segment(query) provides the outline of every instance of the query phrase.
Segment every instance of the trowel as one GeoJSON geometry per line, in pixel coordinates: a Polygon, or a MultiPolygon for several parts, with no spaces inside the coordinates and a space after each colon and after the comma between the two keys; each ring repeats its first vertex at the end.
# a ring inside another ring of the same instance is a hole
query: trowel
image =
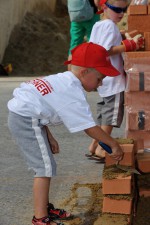
{"type": "MultiPolygon", "coordinates": [[[[116,165],[117,168],[127,172],[134,173],[140,175],[141,175],[137,170],[131,167],[123,166],[124,165],[119,165],[119,160],[118,162],[117,160],[116,165]]],[[[107,153],[111,154],[112,152],[112,151],[111,147],[104,143],[100,141],[99,144],[107,153]]]]}

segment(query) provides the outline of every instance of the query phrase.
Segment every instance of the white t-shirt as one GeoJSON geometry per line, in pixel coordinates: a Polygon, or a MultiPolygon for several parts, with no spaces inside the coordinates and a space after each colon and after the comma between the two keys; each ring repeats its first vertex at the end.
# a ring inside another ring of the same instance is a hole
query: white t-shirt
{"type": "Polygon", "coordinates": [[[92,127],[96,125],[91,112],[89,104],[87,103],[85,93],[80,81],[73,73],[69,72],[65,72],[54,75],[47,76],[43,78],[39,78],[30,81],[26,83],[21,83],[20,87],[15,89],[13,93],[14,98],[8,102],[8,106],[9,110],[19,115],[33,117],[41,120],[44,126],[46,124],[56,125],[62,123],[67,127],[70,132],[76,132],[92,127]]]}
{"type": "MultiPolygon", "coordinates": [[[[89,41],[98,44],[102,46],[107,50],[108,50],[113,46],[117,46],[121,44],[122,38],[119,30],[117,26],[112,20],[108,19],[94,23],[96,24],[93,27],[89,41]]],[[[112,65],[120,72],[120,75],[115,77],[107,77],[103,79],[103,84],[98,89],[98,91],[101,97],[107,97],[116,94],[125,90],[125,77],[124,72],[123,59],[121,54],[117,54],[109,57],[112,65]]]]}

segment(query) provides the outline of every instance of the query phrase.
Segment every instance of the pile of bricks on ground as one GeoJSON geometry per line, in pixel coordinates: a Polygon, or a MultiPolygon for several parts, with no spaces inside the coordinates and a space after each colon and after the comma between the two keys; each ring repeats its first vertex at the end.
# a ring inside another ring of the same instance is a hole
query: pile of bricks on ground
{"type": "MultiPolygon", "coordinates": [[[[133,36],[140,32],[145,38],[145,47],[142,51],[130,52],[124,53],[125,69],[127,73],[127,86],[125,94],[125,104],[126,126],[125,128],[126,132],[126,139],[122,142],[121,146],[124,152],[124,158],[120,161],[120,165],[124,166],[127,168],[136,168],[142,175],[137,175],[130,172],[124,172],[116,168],[115,162],[106,153],[106,162],[103,173],[102,188],[104,197],[103,200],[102,218],[107,215],[107,221],[109,225],[113,225],[117,222],[118,218],[113,215],[121,215],[123,219],[120,225],[134,224],[134,221],[136,217],[138,203],[141,197],[148,198],[150,199],[150,183],[148,184],[150,180],[150,104],[150,5],[130,5],[128,12],[128,30],[133,36]]],[[[142,224],[146,224],[143,220],[142,224]]],[[[150,208],[145,210],[150,210],[150,208]]]]}

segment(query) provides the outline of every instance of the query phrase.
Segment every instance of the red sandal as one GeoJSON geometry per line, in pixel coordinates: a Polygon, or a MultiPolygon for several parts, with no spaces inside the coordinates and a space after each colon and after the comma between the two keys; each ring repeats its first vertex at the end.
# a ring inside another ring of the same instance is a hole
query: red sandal
{"type": "Polygon", "coordinates": [[[53,222],[57,225],[65,225],[62,223],[57,223],[51,220],[51,218],[46,216],[47,217],[39,218],[41,219],[37,219],[36,220],[35,215],[32,220],[32,225],[51,225],[51,222],[53,222]]]}
{"type": "Polygon", "coordinates": [[[49,203],[48,206],[48,211],[49,217],[53,220],[68,220],[73,219],[74,216],[71,214],[67,212],[63,209],[58,209],[53,207],[55,206],[51,203],[49,203]]]}

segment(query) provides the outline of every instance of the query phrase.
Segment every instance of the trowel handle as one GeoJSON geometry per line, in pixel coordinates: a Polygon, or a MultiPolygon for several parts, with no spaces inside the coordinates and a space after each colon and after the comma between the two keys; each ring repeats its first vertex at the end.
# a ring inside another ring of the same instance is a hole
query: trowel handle
{"type": "Polygon", "coordinates": [[[112,153],[112,149],[110,148],[111,147],[106,144],[100,141],[99,144],[107,153],[111,154],[112,153]]]}

